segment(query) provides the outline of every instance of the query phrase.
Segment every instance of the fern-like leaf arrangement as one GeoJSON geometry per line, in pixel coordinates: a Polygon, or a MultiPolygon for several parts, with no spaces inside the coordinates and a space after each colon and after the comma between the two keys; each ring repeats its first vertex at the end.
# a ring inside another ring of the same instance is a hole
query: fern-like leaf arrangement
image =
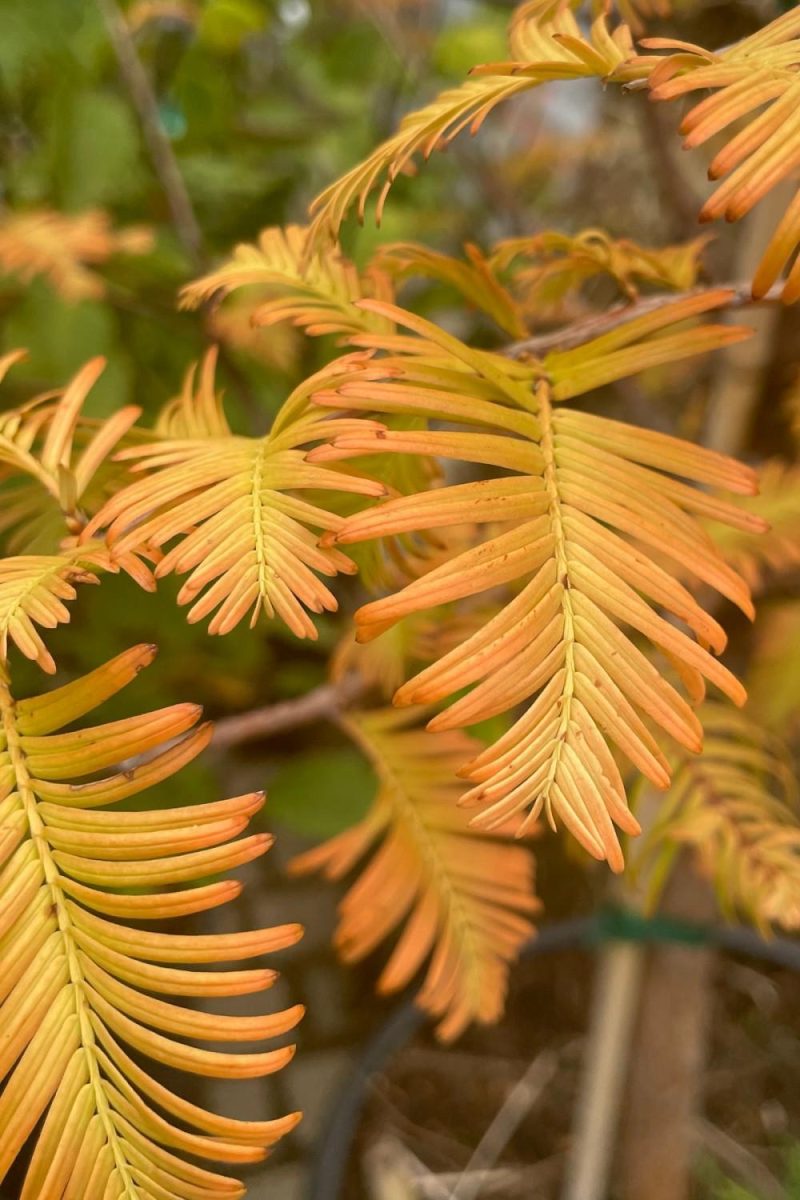
{"type": "Polygon", "coordinates": [[[701,713],[707,735],[702,756],[683,756],[676,765],[673,785],[643,848],[642,859],[652,861],[652,883],[656,890],[680,846],[689,847],[697,857],[702,871],[712,880],[723,909],[730,916],[742,914],[767,934],[773,924],[795,932],[800,926],[800,801],[791,754],[786,746],[749,716],[717,704],[706,704],[701,713]]]}
{"type": "MultiPolygon", "coordinates": [[[[192,374],[179,397],[168,406],[159,426],[164,436],[120,451],[119,456],[142,477],[116,492],[87,526],[82,537],[91,538],[104,529],[113,554],[120,556],[171,543],[155,569],[157,579],[173,572],[189,574],[178,596],[179,603],[190,605],[188,620],[209,619],[209,633],[224,635],[247,616],[255,623],[260,612],[279,616],[297,637],[317,637],[310,614],[336,610],[338,600],[320,578],[356,571],[353,562],[338,549],[318,546],[320,531],[335,532],[343,527],[343,518],[303,497],[302,492],[336,492],[376,498],[386,492],[383,485],[363,476],[308,464],[303,448],[331,435],[338,426],[308,401],[312,390],[325,384],[325,372],[302,383],[287,400],[265,437],[236,436],[231,432],[214,386],[214,351],[210,351],[195,387],[192,374]]],[[[359,418],[353,429],[369,427],[359,418]]]]}
{"type": "Polygon", "coordinates": [[[346,714],[341,726],[364,752],[379,778],[379,791],[371,809],[359,823],[293,861],[294,872],[322,871],[330,878],[339,880],[371,852],[372,856],[342,901],[335,943],[345,962],[358,961],[394,933],[399,933],[377,987],[384,993],[407,987],[421,969],[426,973],[415,1001],[439,1022],[437,1031],[445,1041],[456,1037],[471,1021],[494,1022],[502,1014],[509,965],[533,930],[530,919],[539,909],[533,890],[533,860],[527,848],[478,833],[455,803],[460,789],[454,772],[466,756],[477,753],[480,744],[457,730],[433,738],[420,726],[416,714],[382,709],[346,714]]]}
{"type": "Polygon", "coordinates": [[[148,1200],[168,1196],[194,1200],[243,1195],[239,1182],[194,1163],[195,1158],[235,1164],[252,1162],[297,1122],[297,1114],[271,1121],[243,1122],[217,1116],[177,1096],[140,1064],[139,1055],[195,1074],[243,1078],[277,1071],[292,1056],[292,1047],[236,1053],[197,1047],[195,1040],[234,1043],[281,1036],[297,1024],[301,1009],[246,1017],[211,1015],[185,1003],[185,998],[238,995],[269,988],[276,974],[262,968],[211,972],[205,965],[251,958],[293,944],[302,932],[294,925],[235,934],[191,935],[149,931],[140,924],[200,912],[232,900],[241,889],[235,881],[205,881],[265,852],[272,838],[262,833],[238,838],[264,800],[260,793],[186,808],[110,809],[172,775],[208,743],[209,726],[198,726],[198,707],[181,705],[92,727],[67,728],[129,683],[154,656],[153,646],[137,646],[82,678],[40,696],[17,698],[5,666],[0,675],[0,1075],[6,1082],[0,1098],[0,1179],[41,1120],[20,1200],[148,1200]]]}
{"type": "Polygon", "coordinates": [[[316,394],[317,403],[353,410],[420,415],[466,427],[420,432],[383,429],[343,435],[308,455],[315,462],[329,462],[373,452],[436,455],[503,471],[496,477],[448,486],[422,495],[394,498],[350,518],[334,538],[341,543],[469,523],[499,527],[486,540],[457,554],[396,593],[368,604],[356,614],[359,640],[373,639],[407,615],[505,585],[514,588],[512,600],[480,629],[399,688],[396,704],[429,704],[470,689],[429,723],[435,731],[467,726],[526,703],[524,712],[498,742],[475,756],[460,772],[473,784],[463,802],[480,807],[475,824],[491,830],[522,812],[521,833],[544,812],[551,823],[560,818],[590,853],[620,871],[624,859],[613,824],[632,834],[639,830],[609,740],[659,788],[669,785],[670,765],[651,730],[659,729],[693,752],[702,748],[702,729],[697,714],[668,676],[675,670],[693,704],[701,698],[708,680],[741,705],[745,690],[716,657],[727,641],[721,626],[659,562],[665,556],[752,615],[748,585],[721,557],[701,522],[703,516],[753,532],[764,527],[762,519],[716,494],[717,489],[747,495],[757,490],[754,471],[721,454],[559,404],[629,373],[733,342],[743,334],[733,327],[708,325],[676,332],[675,325],[726,300],[723,294],[677,301],[573,350],[554,352],[540,363],[519,364],[467,347],[428,322],[393,309],[390,316],[417,336],[387,340],[384,354],[359,381],[346,375],[336,387],[316,394]],[[640,649],[641,638],[663,657],[669,670],[661,672],[640,649]],[[685,632],[658,610],[682,622],[685,632]]]}

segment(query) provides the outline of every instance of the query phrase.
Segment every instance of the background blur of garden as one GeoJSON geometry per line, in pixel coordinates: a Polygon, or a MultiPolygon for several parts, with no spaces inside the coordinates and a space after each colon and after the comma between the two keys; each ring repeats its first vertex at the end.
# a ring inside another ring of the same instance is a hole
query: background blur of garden
{"type": "MultiPolygon", "coordinates": [[[[391,132],[402,114],[454,81],[475,62],[503,58],[510,3],[488,0],[141,0],[121,6],[189,205],[176,213],[173,193],[143,134],[140,107],[121,71],[104,22],[111,0],[0,0],[0,348],[31,351],[4,386],[3,407],[63,382],[88,358],[101,353],[109,362],[89,401],[88,415],[103,416],[130,402],[151,413],[178,391],[187,366],[214,340],[220,344],[219,376],[234,429],[262,432],[289,389],[325,361],[326,347],[288,326],[253,331],[236,300],[197,313],[177,310],[177,291],[268,226],[303,222],[310,198],[391,132]],[[22,277],[13,267],[3,232],[16,215],[45,209],[71,215],[101,209],[115,231],[130,230],[118,253],[81,276],[22,277]]],[[[401,178],[387,205],[382,227],[348,225],[344,246],[361,263],[380,243],[413,239],[447,251],[550,228],[574,232],[598,222],[608,233],[655,244],[694,238],[701,163],[681,160],[678,141],[660,137],[661,112],[620,95],[575,85],[539,90],[492,116],[480,140],[460,139],[409,184],[401,178]]],[[[305,1196],[313,1144],[355,1047],[386,1018],[392,1004],[373,998],[373,964],[350,970],[337,966],[330,943],[336,896],[324,883],[285,879],[282,868],[296,850],[343,828],[366,809],[375,789],[370,769],[334,728],[319,723],[229,756],[212,752],[161,789],[171,804],[267,787],[270,801],[258,819],[279,837],[275,851],[243,872],[250,884],[226,926],[300,920],[309,928],[306,942],[284,958],[286,992],[309,1005],[296,1062],[276,1079],[204,1089],[203,1097],[249,1117],[304,1106],[309,1118],[265,1167],[249,1174],[252,1196],[292,1200],[305,1196]]],[[[346,1200],[406,1195],[368,1190],[361,1167],[376,1139],[394,1138],[439,1172],[458,1171],[526,1062],[546,1047],[558,1057],[556,1081],[511,1143],[505,1158],[552,1166],[491,1196],[546,1195],[568,1136],[589,997],[587,959],[577,954],[526,963],[514,974],[509,1016],[495,1032],[470,1034],[450,1053],[424,1038],[376,1088],[346,1200]]],[[[359,598],[357,582],[339,588],[343,617],[321,616],[318,642],[297,642],[278,622],[212,639],[175,605],[171,578],[150,596],[122,576],[82,592],[69,626],[48,640],[64,676],[84,672],[135,642],[157,640],[165,652],[129,693],[104,708],[107,718],[183,700],[198,701],[214,719],[302,695],[326,680],[329,656],[359,598]]],[[[720,972],[706,1102],[713,1131],[700,1148],[698,1194],[725,1199],[800,1194],[800,1039],[800,985],[788,974],[730,961],[720,972]],[[750,1145],[756,1166],[769,1154],[767,1177],[750,1177],[734,1150],[750,1145]]],[[[628,420],[668,428],[671,399],[680,396],[686,437],[697,436],[690,396],[711,386],[710,367],[691,362],[610,392],[607,410],[624,401],[628,420]]],[[[554,838],[540,854],[539,884],[548,922],[591,910],[604,882],[554,838]]],[[[775,13],[768,5],[680,1],[681,36],[714,45],[735,40],[775,13]]],[[[446,290],[426,283],[415,304],[445,324],[453,318],[446,290]]],[[[722,278],[735,276],[733,240],[724,229],[707,252],[722,278]]],[[[755,440],[759,454],[775,451],[782,429],[766,412],[755,440]]],[[[763,365],[763,394],[786,380],[779,348],[763,365]]],[[[788,312],[771,335],[778,348],[797,335],[797,315],[788,312]]],[[[477,315],[474,328],[458,330],[479,342],[484,334],[477,315]]]]}

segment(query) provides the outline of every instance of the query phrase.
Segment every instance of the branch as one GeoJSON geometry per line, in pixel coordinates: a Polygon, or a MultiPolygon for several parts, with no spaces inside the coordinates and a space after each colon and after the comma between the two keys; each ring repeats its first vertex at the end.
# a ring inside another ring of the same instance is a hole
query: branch
{"type": "Polygon", "coordinates": [[[324,683],[303,696],[221,719],[216,723],[211,745],[218,750],[225,750],[244,743],[270,737],[321,720],[336,721],[339,713],[363,691],[364,685],[359,676],[352,674],[338,683],[324,683]]]}
{"type": "Polygon", "coordinates": [[[140,61],[126,22],[115,0],[96,0],[117,60],[120,73],[138,115],[143,135],[153,166],[166,196],[176,234],[195,267],[203,268],[202,235],[193,207],[170,142],[161,121],[157,100],[147,75],[140,61]]]}
{"type": "Polygon", "coordinates": [[[633,319],[658,310],[681,299],[710,293],[726,287],[730,288],[731,296],[717,311],[734,310],[760,304],[780,302],[783,286],[783,280],[774,285],[764,297],[757,299],[753,298],[749,281],[709,287],[700,287],[681,293],[659,293],[628,304],[621,304],[605,312],[598,314],[561,329],[530,337],[506,346],[502,352],[511,359],[524,359],[528,357],[537,357],[546,351],[571,349],[591,339],[606,333],[633,319]]]}

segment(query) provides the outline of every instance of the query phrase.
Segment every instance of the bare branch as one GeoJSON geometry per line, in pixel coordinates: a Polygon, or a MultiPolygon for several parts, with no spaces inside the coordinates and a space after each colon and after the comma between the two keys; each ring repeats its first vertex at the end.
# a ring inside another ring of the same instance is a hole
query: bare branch
{"type": "Polygon", "coordinates": [[[216,723],[211,745],[218,750],[225,750],[237,745],[270,737],[318,721],[335,721],[339,713],[363,691],[363,681],[353,673],[338,683],[327,683],[319,686],[303,696],[221,719],[216,723]]]}
{"type": "Polygon", "coordinates": [[[724,288],[729,288],[732,294],[729,300],[716,311],[731,310],[780,301],[783,285],[782,281],[773,286],[765,296],[759,299],[753,298],[749,281],[695,288],[683,293],[661,293],[643,298],[635,303],[621,304],[603,312],[563,328],[527,338],[506,346],[502,352],[513,360],[539,356],[547,351],[571,349],[591,339],[606,333],[635,318],[645,315],[689,296],[703,295],[724,288]]]}
{"type": "Polygon", "coordinates": [[[114,0],[96,0],[118,63],[120,74],[139,118],[143,136],[154,168],[166,196],[176,234],[195,267],[203,268],[202,235],[193,207],[170,142],[161,122],[157,101],[146,72],[142,66],[125,20],[114,0]]]}

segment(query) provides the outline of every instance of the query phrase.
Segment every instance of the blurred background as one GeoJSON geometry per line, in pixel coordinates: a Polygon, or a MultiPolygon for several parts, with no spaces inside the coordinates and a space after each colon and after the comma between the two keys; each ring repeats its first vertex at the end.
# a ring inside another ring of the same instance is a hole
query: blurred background
{"type": "MultiPolygon", "coordinates": [[[[4,385],[4,407],[64,382],[87,358],[101,353],[109,363],[90,400],[89,415],[102,416],[129,402],[153,414],[180,386],[186,368],[212,340],[221,343],[220,376],[233,426],[242,432],[261,433],[290,389],[331,355],[331,340],[311,341],[289,326],[253,331],[235,303],[194,314],[177,311],[176,292],[267,226],[303,221],[312,197],[389,134],[404,113],[460,79],[473,63],[507,57],[505,30],[512,4],[489,0],[195,0],[1,0],[0,21],[0,338],[3,350],[25,345],[31,354],[4,385]],[[65,246],[65,270],[36,273],[14,265],[15,219],[44,211],[96,215],[110,242],[71,224],[49,235],[65,246]],[[119,19],[145,73],[144,102],[109,32],[119,19]],[[153,122],[170,153],[153,148],[153,122]]],[[[266,861],[249,865],[244,897],[217,918],[220,929],[300,920],[308,928],[304,943],[282,958],[278,1001],[300,999],[309,1006],[295,1064],[272,1079],[226,1085],[196,1081],[198,1101],[251,1118],[303,1107],[307,1120],[248,1181],[252,1197],[307,1198],[323,1131],[364,1039],[382,1029],[397,1003],[374,998],[375,963],[349,970],[337,964],[331,947],[336,895],[323,882],[287,880],[283,867],[296,851],[345,827],[366,810],[376,787],[369,767],[333,728],[321,722],[232,754],[211,754],[168,785],[170,804],[268,787],[269,803],[259,819],[279,837],[266,861]]],[[[478,140],[462,139],[392,191],[382,227],[347,225],[345,248],[360,263],[384,242],[413,239],[445,251],[552,228],[571,233],[593,225],[653,246],[693,238],[704,164],[681,154],[669,114],[616,93],[574,83],[535,92],[493,114],[478,140]]],[[[515,1084],[539,1061],[524,1110],[478,1192],[458,1191],[458,1198],[556,1196],[579,1092],[596,949],[573,947],[526,959],[513,974],[508,1014],[497,1029],[471,1032],[447,1051],[422,1030],[370,1080],[342,1195],[349,1200],[399,1200],[447,1195],[515,1084]]],[[[731,955],[716,959],[707,993],[708,1056],[701,1074],[706,1113],[698,1126],[691,1196],[729,1200],[800,1196],[800,975],[731,955]]],[[[329,656],[359,598],[357,584],[341,589],[344,618],[319,618],[319,642],[298,642],[274,622],[214,640],[176,609],[171,579],[152,597],[123,577],[81,595],[70,626],[49,640],[64,675],[86,671],[134,642],[158,640],[163,654],[107,716],[184,700],[199,701],[214,718],[302,695],[326,680],[329,656]]],[[[692,363],[608,391],[608,412],[697,437],[711,390],[723,386],[709,365],[692,363]]],[[[762,455],[779,448],[787,433],[773,399],[789,386],[797,319],[788,313],[764,330],[748,386],[760,389],[752,451],[762,455]]],[[[606,881],[551,838],[540,848],[539,885],[548,922],[582,917],[601,904],[606,881]]],[[[777,13],[770,4],[678,2],[679,36],[711,45],[729,43],[777,13]]],[[[480,341],[487,331],[454,316],[446,290],[429,284],[409,292],[418,308],[480,341]]],[[[738,277],[748,249],[724,230],[704,254],[712,279],[738,277]]],[[[600,279],[588,300],[599,307],[615,298],[600,279]]],[[[668,28],[656,17],[647,32],[668,28]]]]}

